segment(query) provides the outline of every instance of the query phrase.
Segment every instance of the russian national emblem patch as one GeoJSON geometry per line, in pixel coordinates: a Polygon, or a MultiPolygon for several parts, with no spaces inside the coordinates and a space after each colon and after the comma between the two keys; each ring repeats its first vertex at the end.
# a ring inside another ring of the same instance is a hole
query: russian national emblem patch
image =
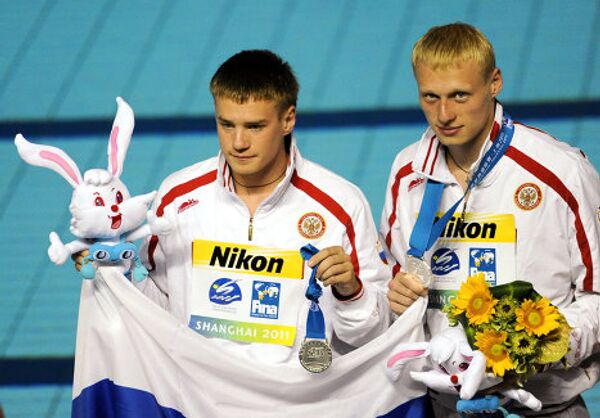
{"type": "Polygon", "coordinates": [[[528,211],[532,210],[538,207],[542,200],[542,193],[540,188],[537,184],[533,183],[524,183],[517,188],[514,195],[514,199],[515,203],[520,209],[528,211]]]}
{"type": "Polygon", "coordinates": [[[310,212],[301,216],[297,224],[299,233],[305,238],[310,239],[317,239],[321,237],[324,233],[326,229],[326,223],[323,217],[319,214],[315,212],[310,212]]]}

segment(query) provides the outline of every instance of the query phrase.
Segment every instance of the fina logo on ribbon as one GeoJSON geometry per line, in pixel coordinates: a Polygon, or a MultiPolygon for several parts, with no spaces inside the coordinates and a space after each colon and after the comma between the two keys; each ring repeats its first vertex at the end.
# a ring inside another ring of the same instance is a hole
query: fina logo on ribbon
{"type": "Polygon", "coordinates": [[[241,301],[242,297],[241,290],[239,286],[235,281],[228,278],[219,278],[210,286],[209,293],[209,298],[211,302],[221,305],[227,305],[233,302],[237,301],[241,301]]]}
{"type": "Polygon", "coordinates": [[[460,260],[456,254],[454,249],[444,248],[440,248],[435,251],[431,258],[431,267],[432,273],[439,276],[446,275],[455,270],[459,270],[460,266],[460,260]]]}

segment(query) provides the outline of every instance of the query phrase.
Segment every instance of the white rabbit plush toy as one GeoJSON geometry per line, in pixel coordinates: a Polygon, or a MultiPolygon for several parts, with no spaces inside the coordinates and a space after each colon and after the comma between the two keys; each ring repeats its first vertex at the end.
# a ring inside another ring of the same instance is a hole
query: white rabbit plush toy
{"type": "Polygon", "coordinates": [[[30,164],[48,168],[58,173],[74,188],[69,209],[72,215],[70,231],[78,238],[64,245],[56,232],[51,232],[49,236],[50,242],[48,253],[50,260],[60,266],[74,253],[88,249],[90,254],[84,261],[81,271],[82,276],[87,279],[94,279],[97,265],[119,266],[123,274],[131,270],[131,277],[136,281],[142,281],[149,274],[139,260],[134,241],[151,234],[160,235],[168,233],[171,226],[166,219],[157,217],[148,209],[157,192],[131,197],[128,190],[120,179],[126,154],[134,127],[134,115],[130,106],[120,96],[116,100],[118,107],[108,144],[108,169],[88,169],[82,178],[79,168],[67,154],[57,147],[30,143],[19,133],[15,138],[15,144],[21,158],[30,164]]]}
{"type": "MultiPolygon", "coordinates": [[[[388,374],[393,380],[397,380],[404,365],[414,359],[428,357],[431,364],[430,370],[420,372],[414,371],[409,372],[412,378],[439,392],[459,395],[462,400],[471,400],[477,391],[487,389],[500,383],[503,379],[486,372],[486,360],[484,354],[480,351],[471,349],[463,329],[458,326],[449,328],[431,338],[430,342],[401,343],[395,348],[394,353],[387,361],[386,366],[388,374]]],[[[505,388],[499,392],[508,398],[513,399],[530,409],[540,411],[542,404],[533,394],[520,388],[512,389],[505,388]]]]}

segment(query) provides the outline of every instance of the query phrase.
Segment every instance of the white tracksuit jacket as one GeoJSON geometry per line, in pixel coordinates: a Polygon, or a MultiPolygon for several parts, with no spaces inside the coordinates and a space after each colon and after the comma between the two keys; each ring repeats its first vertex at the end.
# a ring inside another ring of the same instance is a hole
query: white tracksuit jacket
{"type": "MultiPolygon", "coordinates": [[[[512,247],[487,252],[489,270],[501,275],[500,263],[511,266],[515,277],[498,277],[498,284],[516,279],[530,281],[536,290],[560,309],[579,336],[573,355],[576,362],[589,356],[598,340],[600,316],[599,308],[600,272],[600,180],[597,172],[581,151],[555,139],[542,131],[515,122],[514,136],[507,152],[482,182],[471,191],[465,210],[467,214],[479,214],[480,221],[492,219],[498,214],[514,214],[516,244],[512,247]]],[[[388,183],[380,230],[394,275],[404,263],[409,240],[422,200],[427,177],[446,184],[438,211],[443,214],[463,195],[462,189],[448,169],[445,160],[445,149],[435,137],[434,132],[429,127],[420,140],[400,152],[393,163],[388,183]]],[[[469,234],[483,231],[483,224],[460,229],[455,225],[447,227],[443,235],[454,239],[439,239],[423,258],[432,264],[434,272],[433,299],[439,304],[446,289],[458,289],[457,281],[464,280],[474,261],[471,255],[481,258],[487,244],[469,240],[469,234]]],[[[539,397],[545,405],[567,401],[596,383],[598,363],[588,370],[589,378],[580,366],[567,371],[551,371],[532,378],[525,387],[539,397]]],[[[445,314],[432,306],[432,295],[430,291],[430,307],[427,311],[427,323],[430,333],[435,334],[448,325],[445,314]]],[[[497,102],[494,126],[479,159],[471,169],[476,169],[483,155],[491,145],[501,124],[503,107],[497,102]]],[[[455,216],[459,217],[464,207],[461,202],[455,216]]]]}
{"type": "MultiPolygon", "coordinates": [[[[141,252],[150,271],[150,277],[138,286],[146,295],[160,304],[183,323],[189,324],[192,305],[192,241],[197,239],[297,250],[309,242],[319,249],[340,244],[351,257],[356,274],[363,283],[363,290],[351,300],[343,301],[334,297],[330,288],[325,288],[319,303],[325,315],[327,338],[331,339],[333,331],[339,340],[354,346],[361,345],[385,331],[390,324],[390,312],[386,294],[391,272],[381,259],[377,232],[368,203],[360,190],[356,186],[318,165],[303,159],[292,140],[288,168],[284,179],[270,196],[259,205],[252,219],[246,206],[234,191],[230,172],[223,155],[203,161],[172,174],[162,183],[153,208],[159,216],[165,216],[174,224],[174,230],[169,235],[151,238],[144,245],[141,252]],[[310,231],[311,224],[306,222],[306,215],[310,215],[317,226],[310,231]]],[[[304,338],[309,301],[305,298],[302,289],[302,300],[296,320],[297,332],[293,346],[258,343],[246,343],[221,339],[213,339],[219,344],[245,354],[249,359],[279,364],[285,363],[299,365],[297,357],[300,344],[304,338]]],[[[308,284],[311,269],[306,264],[303,274],[304,290],[308,284]]],[[[208,298],[202,303],[211,304],[208,298]]]]}

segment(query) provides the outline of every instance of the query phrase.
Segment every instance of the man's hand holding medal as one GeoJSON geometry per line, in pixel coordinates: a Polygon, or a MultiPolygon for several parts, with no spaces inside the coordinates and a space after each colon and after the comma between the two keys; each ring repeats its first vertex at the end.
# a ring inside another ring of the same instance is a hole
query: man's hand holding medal
{"type": "Polygon", "coordinates": [[[405,270],[397,273],[389,283],[389,287],[388,298],[392,311],[398,315],[402,315],[419,297],[426,297],[428,293],[428,287],[432,280],[432,275],[431,270],[424,260],[408,255],[405,270]]]}
{"type": "Polygon", "coordinates": [[[335,246],[319,250],[309,244],[300,249],[302,256],[307,262],[312,271],[305,297],[312,302],[308,312],[306,327],[306,335],[299,352],[299,361],[306,370],[312,373],[320,373],[328,369],[332,363],[332,352],[326,338],[324,317],[319,305],[318,301],[322,293],[320,282],[325,286],[331,286],[336,297],[343,299],[350,299],[358,295],[362,290],[362,284],[355,274],[351,258],[346,254],[341,246],[335,246]]]}

